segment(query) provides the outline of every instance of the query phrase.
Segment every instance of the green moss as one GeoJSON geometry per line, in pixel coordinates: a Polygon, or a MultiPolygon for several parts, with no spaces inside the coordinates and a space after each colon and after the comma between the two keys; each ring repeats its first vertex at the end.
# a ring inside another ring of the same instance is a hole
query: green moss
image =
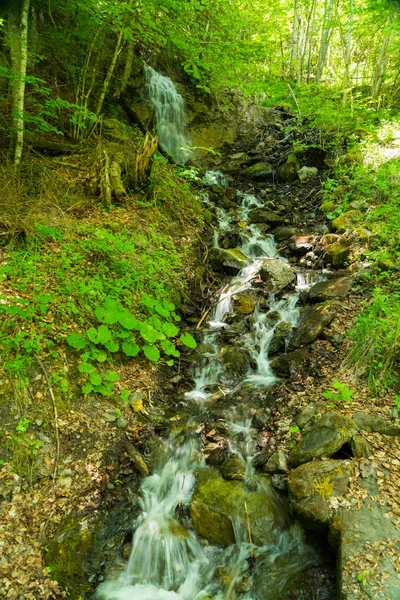
{"type": "Polygon", "coordinates": [[[314,491],[320,496],[324,499],[326,499],[332,496],[334,491],[334,485],[331,478],[329,476],[322,479],[324,480],[319,481],[315,481],[314,486],[314,491]]]}

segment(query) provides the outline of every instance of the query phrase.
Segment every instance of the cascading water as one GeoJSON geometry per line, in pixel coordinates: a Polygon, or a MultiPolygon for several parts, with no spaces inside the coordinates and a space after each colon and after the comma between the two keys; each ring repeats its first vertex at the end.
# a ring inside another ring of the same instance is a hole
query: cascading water
{"type": "MultiPolygon", "coordinates": [[[[126,567],[116,580],[100,584],[95,597],[102,600],[215,600],[264,600],[264,593],[254,592],[253,579],[262,576],[269,586],[269,576],[274,577],[275,600],[279,599],[286,582],[317,562],[314,550],[304,542],[303,534],[287,515],[284,502],[271,485],[269,479],[257,474],[253,465],[253,457],[257,451],[256,432],[252,423],[253,401],[235,403],[233,396],[235,389],[248,386],[255,391],[268,387],[276,381],[268,356],[269,347],[277,325],[284,322],[295,327],[299,318],[298,302],[300,293],[313,283],[306,273],[299,274],[296,288],[284,298],[275,298],[272,294],[263,303],[258,302],[249,324],[249,328],[239,341],[252,357],[251,366],[240,382],[232,386],[224,378],[224,368],[220,358],[223,351],[223,335],[231,329],[226,317],[232,312],[235,295],[245,290],[256,292],[253,288],[264,260],[279,257],[273,236],[266,234],[255,224],[241,229],[241,250],[248,256],[250,264],[231,280],[220,294],[205,326],[201,341],[206,350],[193,367],[194,388],[184,396],[192,416],[186,420],[180,415],[181,428],[178,436],[171,433],[153,474],[144,479],[141,486],[141,513],[134,525],[131,556],[126,567]],[[205,467],[199,437],[195,432],[200,432],[216,391],[226,404],[232,395],[226,427],[227,445],[231,456],[238,455],[245,465],[244,483],[249,490],[262,489],[276,519],[271,542],[264,546],[253,546],[249,537],[250,526],[236,516],[230,518],[236,543],[225,547],[204,545],[192,529],[187,513],[194,492],[197,468],[205,467]],[[228,583],[216,575],[220,569],[230,572],[228,583]],[[238,593],[235,586],[244,581],[248,583],[238,593]],[[258,568],[251,574],[254,560],[258,561],[258,568]],[[268,318],[273,312],[279,319],[268,318]]],[[[149,94],[156,105],[161,144],[173,154],[183,143],[183,102],[171,81],[147,67],[149,94]]],[[[220,208],[214,207],[220,223],[214,237],[214,247],[219,248],[220,233],[229,231],[235,221],[247,222],[250,210],[263,204],[253,195],[238,193],[239,200],[235,216],[220,208]]],[[[208,184],[228,185],[223,173],[207,172],[205,180],[208,184]]],[[[179,157],[182,162],[188,158],[185,150],[179,157]]],[[[206,193],[204,202],[211,203],[206,193]]]]}
{"type": "Polygon", "coordinates": [[[146,94],[155,107],[158,130],[158,134],[159,142],[163,149],[167,152],[179,163],[183,164],[189,160],[191,153],[188,149],[189,141],[183,98],[178,92],[176,86],[170,78],[162,75],[147,65],[145,65],[146,87],[146,94]]]}

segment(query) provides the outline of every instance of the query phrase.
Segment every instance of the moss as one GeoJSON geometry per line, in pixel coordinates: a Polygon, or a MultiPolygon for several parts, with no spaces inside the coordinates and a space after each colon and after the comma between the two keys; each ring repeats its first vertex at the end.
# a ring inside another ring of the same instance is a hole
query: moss
{"type": "Polygon", "coordinates": [[[333,210],[335,203],[332,201],[326,201],[321,205],[320,209],[322,212],[327,213],[333,210]]]}
{"type": "Polygon", "coordinates": [[[334,485],[332,480],[329,476],[324,478],[324,479],[320,481],[316,481],[314,484],[314,491],[324,499],[328,498],[332,496],[334,491],[334,485]]]}
{"type": "Polygon", "coordinates": [[[335,228],[338,232],[344,232],[348,229],[352,229],[353,227],[361,217],[359,211],[355,210],[351,210],[341,215],[334,219],[332,223],[335,228]]]}

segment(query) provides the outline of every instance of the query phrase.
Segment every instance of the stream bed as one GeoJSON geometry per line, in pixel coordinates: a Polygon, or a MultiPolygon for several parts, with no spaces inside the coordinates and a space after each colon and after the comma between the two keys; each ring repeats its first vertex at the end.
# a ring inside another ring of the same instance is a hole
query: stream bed
{"type": "MultiPolygon", "coordinates": [[[[275,239],[257,223],[249,224],[251,212],[263,206],[263,201],[250,194],[235,190],[230,193],[236,208],[225,209],[213,201],[216,191],[230,189],[223,173],[206,172],[203,200],[217,218],[211,251],[216,266],[221,260],[231,275],[214,301],[198,330],[198,357],[192,365],[192,388],[176,401],[177,410],[169,436],[152,459],[152,474],[142,481],[140,492],[141,513],[134,524],[131,555],[123,573],[97,587],[96,598],[104,600],[331,600],[335,597],[331,557],[325,556],[315,541],[310,541],[291,515],[281,475],[277,479],[256,469],[258,452],[262,443],[255,416],[260,413],[259,395],[278,381],[270,354],[273,348],[285,351],[300,317],[299,300],[301,294],[317,281],[325,277],[323,272],[292,268],[286,259],[279,255],[275,239]],[[223,442],[214,440],[209,431],[210,413],[216,428],[223,432],[223,442]],[[236,248],[225,248],[224,237],[236,230],[236,248]],[[213,196],[207,192],[207,186],[214,190],[213,196]]],[[[286,465],[278,465],[276,472],[284,474],[286,465]]]]}

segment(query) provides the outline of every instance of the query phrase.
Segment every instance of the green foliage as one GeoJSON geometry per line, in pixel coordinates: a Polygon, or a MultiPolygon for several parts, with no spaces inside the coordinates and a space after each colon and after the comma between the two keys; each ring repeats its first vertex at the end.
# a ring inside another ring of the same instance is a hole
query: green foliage
{"type": "Polygon", "coordinates": [[[31,423],[30,419],[24,416],[17,424],[14,432],[6,431],[5,438],[8,445],[13,456],[12,467],[15,471],[21,475],[27,476],[32,482],[39,452],[43,446],[43,442],[37,439],[33,433],[29,432],[29,428],[31,423]]]}
{"type": "Polygon", "coordinates": [[[336,402],[342,402],[344,403],[351,402],[354,392],[346,384],[342,383],[341,384],[336,378],[333,383],[334,392],[330,391],[323,392],[323,396],[327,399],[336,402]]]}

